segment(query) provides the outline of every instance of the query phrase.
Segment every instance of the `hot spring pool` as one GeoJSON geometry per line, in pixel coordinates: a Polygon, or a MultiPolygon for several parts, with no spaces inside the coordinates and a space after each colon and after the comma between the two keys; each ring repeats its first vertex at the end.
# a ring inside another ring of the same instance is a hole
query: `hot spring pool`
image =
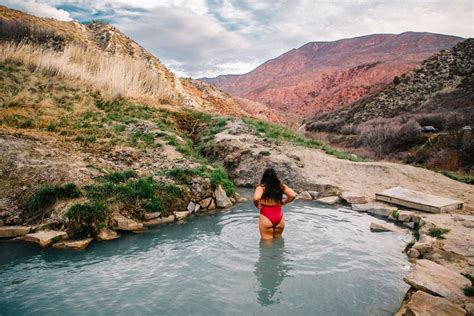
{"type": "Polygon", "coordinates": [[[372,217],[348,210],[329,208],[316,203],[300,201],[285,207],[287,226],[282,239],[270,244],[261,242],[258,230],[258,213],[250,202],[239,204],[232,209],[211,215],[193,216],[184,224],[175,223],[151,229],[141,234],[124,234],[117,240],[93,244],[83,252],[46,249],[24,242],[0,242],[0,315],[128,315],[132,314],[175,315],[235,315],[271,314],[300,315],[392,315],[398,308],[408,287],[402,280],[408,268],[408,263],[402,251],[406,237],[393,233],[370,233],[369,228],[370,221],[378,221],[372,217]]]}

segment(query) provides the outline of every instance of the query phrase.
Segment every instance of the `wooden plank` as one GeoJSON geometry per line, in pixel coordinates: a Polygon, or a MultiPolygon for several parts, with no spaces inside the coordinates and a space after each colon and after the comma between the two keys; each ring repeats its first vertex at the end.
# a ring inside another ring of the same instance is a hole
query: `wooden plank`
{"type": "Polygon", "coordinates": [[[431,213],[438,213],[452,211],[450,210],[462,209],[463,205],[462,201],[452,199],[416,191],[400,187],[393,187],[395,188],[388,189],[380,193],[375,194],[377,200],[387,202],[412,208],[431,213]]]}

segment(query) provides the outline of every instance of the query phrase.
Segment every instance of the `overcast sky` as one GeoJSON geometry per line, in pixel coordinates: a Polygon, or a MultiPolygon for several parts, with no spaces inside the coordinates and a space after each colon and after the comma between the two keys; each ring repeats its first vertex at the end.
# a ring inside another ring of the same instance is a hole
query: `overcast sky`
{"type": "Polygon", "coordinates": [[[474,37],[474,0],[399,0],[383,1],[361,0],[330,0],[322,1],[300,0],[263,0],[259,1],[247,0],[155,0],[124,0],[102,1],[80,0],[0,0],[0,4],[19,9],[35,15],[67,20],[89,21],[95,19],[111,23],[150,51],[175,72],[183,76],[199,77],[223,74],[248,72],[263,62],[311,41],[333,40],[375,33],[400,33],[406,31],[422,31],[470,37],[474,37]]]}

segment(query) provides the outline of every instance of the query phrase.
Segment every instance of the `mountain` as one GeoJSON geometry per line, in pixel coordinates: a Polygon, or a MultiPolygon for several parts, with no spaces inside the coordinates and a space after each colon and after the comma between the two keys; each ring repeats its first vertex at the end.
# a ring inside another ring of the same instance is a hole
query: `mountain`
{"type": "Polygon", "coordinates": [[[440,50],[450,48],[463,39],[459,37],[429,33],[408,32],[400,34],[377,34],[329,42],[312,42],[287,52],[276,58],[266,62],[247,74],[239,75],[224,75],[213,78],[205,78],[201,79],[233,95],[259,102],[279,111],[294,113],[308,117],[320,112],[326,112],[340,106],[349,104],[363,97],[380,91],[397,76],[409,71],[432,54],[440,50]]]}
{"type": "Polygon", "coordinates": [[[471,130],[474,119],[474,39],[467,39],[451,48],[434,54],[412,70],[397,77],[387,87],[377,94],[358,100],[349,106],[343,107],[308,120],[305,125],[307,132],[327,132],[338,136],[338,143],[344,143],[350,147],[366,147],[384,157],[403,152],[407,153],[404,161],[424,164],[430,167],[452,170],[462,168],[471,173],[474,172],[474,135],[471,130]],[[420,126],[434,126],[438,132],[430,136],[422,133],[420,126]]]}

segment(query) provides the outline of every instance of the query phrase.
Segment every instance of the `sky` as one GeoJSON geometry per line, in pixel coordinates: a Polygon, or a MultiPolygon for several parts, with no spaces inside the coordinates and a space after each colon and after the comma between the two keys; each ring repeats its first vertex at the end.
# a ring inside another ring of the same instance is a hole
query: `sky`
{"type": "Polygon", "coordinates": [[[329,41],[377,33],[401,33],[407,31],[421,31],[469,37],[474,37],[474,0],[328,0],[324,1],[314,0],[238,0],[122,0],[102,1],[80,0],[0,0],[0,4],[39,16],[84,22],[94,20],[102,20],[112,24],[151,52],[176,73],[182,76],[197,78],[233,73],[247,73],[262,63],[283,53],[312,41],[329,41]]]}

